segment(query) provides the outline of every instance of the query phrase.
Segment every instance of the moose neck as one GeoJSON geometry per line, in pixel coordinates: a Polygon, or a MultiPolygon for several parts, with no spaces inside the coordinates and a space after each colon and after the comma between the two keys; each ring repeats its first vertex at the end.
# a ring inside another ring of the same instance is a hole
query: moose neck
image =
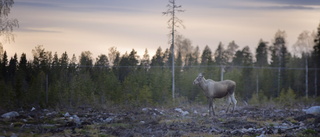
{"type": "Polygon", "coordinates": [[[205,78],[203,77],[199,84],[200,88],[204,91],[208,90],[207,89],[207,83],[205,78]]]}

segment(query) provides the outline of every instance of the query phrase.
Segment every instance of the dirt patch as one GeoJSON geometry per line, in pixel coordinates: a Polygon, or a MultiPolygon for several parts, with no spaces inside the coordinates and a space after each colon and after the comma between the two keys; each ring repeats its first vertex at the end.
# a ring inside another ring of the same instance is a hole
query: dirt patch
{"type": "Polygon", "coordinates": [[[33,135],[46,136],[136,136],[204,136],[208,135],[225,136],[267,136],[271,135],[280,136],[297,136],[305,134],[312,136],[319,136],[320,128],[320,116],[305,114],[302,110],[292,109],[258,108],[260,107],[238,107],[236,111],[231,114],[227,114],[222,110],[215,116],[209,117],[205,106],[193,106],[186,108],[168,108],[164,109],[154,108],[141,108],[132,110],[117,112],[108,112],[108,110],[101,111],[92,109],[82,109],[65,112],[60,112],[49,110],[19,111],[19,116],[11,118],[0,118],[0,136],[9,136],[13,135],[20,136],[29,136],[33,135]]]}

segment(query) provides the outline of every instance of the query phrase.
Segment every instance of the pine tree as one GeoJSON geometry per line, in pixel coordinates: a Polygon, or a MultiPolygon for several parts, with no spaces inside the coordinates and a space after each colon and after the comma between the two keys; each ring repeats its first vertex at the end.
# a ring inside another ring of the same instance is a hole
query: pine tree
{"type": "Polygon", "coordinates": [[[214,54],[215,59],[215,63],[218,65],[226,65],[228,59],[227,58],[225,52],[224,45],[220,42],[217,49],[216,50],[214,54]]]}
{"type": "Polygon", "coordinates": [[[230,42],[226,50],[225,49],[225,54],[227,63],[231,63],[234,57],[236,52],[239,47],[235,42],[236,41],[231,41],[233,42],[230,42]]]}
{"type": "Polygon", "coordinates": [[[252,94],[254,90],[254,81],[252,77],[253,75],[253,67],[252,69],[253,61],[253,57],[251,52],[249,46],[247,46],[243,48],[241,52],[242,53],[241,58],[242,56],[241,66],[243,66],[242,71],[241,77],[242,81],[239,81],[239,89],[241,93],[242,91],[241,95],[245,95],[242,97],[250,97],[252,94]]]}
{"type": "Polygon", "coordinates": [[[164,65],[163,56],[164,58],[164,53],[162,51],[161,47],[159,47],[156,52],[156,53],[152,58],[151,62],[151,66],[156,66],[160,67],[164,65]]]}
{"type": "Polygon", "coordinates": [[[267,66],[268,64],[268,47],[266,42],[265,42],[261,39],[259,42],[258,47],[256,49],[256,63],[255,63],[256,65],[261,67],[262,66],[267,66]]]}
{"type": "Polygon", "coordinates": [[[313,57],[314,67],[316,68],[315,73],[315,78],[314,83],[315,81],[315,88],[314,86],[315,92],[315,96],[319,96],[318,90],[319,92],[320,86],[317,84],[320,82],[318,82],[320,78],[320,68],[319,70],[320,64],[320,23],[317,29],[318,30],[314,41],[315,42],[315,46],[313,48],[313,57]]]}
{"type": "Polygon", "coordinates": [[[92,53],[89,51],[85,51],[83,52],[82,52],[79,58],[79,63],[81,72],[82,71],[91,71],[93,66],[93,62],[92,53]]]}
{"type": "Polygon", "coordinates": [[[69,60],[67,52],[64,52],[61,56],[59,60],[59,62],[61,65],[61,66],[66,68],[68,66],[69,62],[69,60]]]}
{"type": "Polygon", "coordinates": [[[0,66],[1,68],[2,74],[1,74],[3,79],[5,80],[3,81],[7,81],[8,77],[7,66],[8,62],[8,58],[7,53],[5,50],[2,57],[2,61],[0,65],[2,66],[0,66]]]}
{"type": "Polygon", "coordinates": [[[32,50],[33,56],[34,57],[33,61],[34,73],[38,74],[41,71],[45,72],[43,73],[48,73],[50,66],[50,65],[52,62],[52,52],[50,51],[46,51],[44,47],[42,46],[44,45],[39,45],[35,47],[36,48],[32,50]]]}
{"type": "Polygon", "coordinates": [[[212,65],[213,61],[212,60],[212,52],[208,45],[206,45],[203,51],[201,58],[201,65],[206,65],[204,66],[211,65],[212,65]]]}
{"type": "Polygon", "coordinates": [[[137,53],[133,48],[132,50],[129,55],[128,53],[127,55],[127,52],[123,55],[120,61],[119,66],[120,64],[119,73],[119,79],[122,83],[128,75],[132,72],[135,71],[138,64],[138,57],[137,53]]]}
{"type": "Polygon", "coordinates": [[[242,59],[243,61],[243,54],[242,50],[237,50],[235,54],[235,57],[233,59],[233,64],[236,66],[242,66],[243,64],[242,59]]]}
{"type": "Polygon", "coordinates": [[[282,31],[278,30],[275,35],[274,41],[273,45],[269,48],[271,53],[271,61],[270,65],[273,67],[277,67],[278,68],[278,72],[277,75],[274,75],[274,79],[277,79],[274,84],[273,89],[277,89],[273,91],[273,95],[276,96],[278,96],[282,88],[286,88],[286,70],[283,68],[285,68],[289,58],[290,58],[290,54],[289,54],[286,46],[286,42],[285,37],[286,39],[286,35],[285,31],[282,31]]]}
{"type": "Polygon", "coordinates": [[[108,58],[105,54],[101,54],[96,58],[95,67],[99,68],[103,68],[105,70],[108,66],[109,68],[109,62],[108,58]]]}
{"type": "Polygon", "coordinates": [[[148,53],[148,51],[149,50],[145,49],[145,52],[141,60],[141,61],[140,65],[142,69],[146,71],[149,70],[150,66],[150,57],[148,53]]]}
{"type": "Polygon", "coordinates": [[[17,58],[17,54],[14,54],[14,57],[10,59],[8,67],[8,76],[10,82],[11,80],[13,87],[15,82],[15,77],[17,69],[18,62],[17,58]]]}

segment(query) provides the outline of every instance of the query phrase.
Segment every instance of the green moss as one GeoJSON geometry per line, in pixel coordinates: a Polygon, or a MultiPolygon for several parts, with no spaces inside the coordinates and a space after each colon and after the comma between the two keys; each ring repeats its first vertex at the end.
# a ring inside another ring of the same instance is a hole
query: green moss
{"type": "Polygon", "coordinates": [[[300,134],[297,136],[308,137],[313,137],[318,136],[318,135],[317,131],[316,131],[312,129],[307,129],[305,130],[300,134]]]}

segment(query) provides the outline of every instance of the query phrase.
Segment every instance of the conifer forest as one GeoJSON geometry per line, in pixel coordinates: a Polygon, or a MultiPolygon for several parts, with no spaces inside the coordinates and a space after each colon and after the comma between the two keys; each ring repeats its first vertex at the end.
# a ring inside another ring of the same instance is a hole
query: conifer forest
{"type": "MultiPolygon", "coordinates": [[[[53,51],[47,51],[43,46],[39,45],[32,50],[32,54],[23,53],[20,57],[16,54],[12,57],[7,56],[5,49],[1,48],[0,85],[0,107],[6,109],[36,106],[43,107],[75,107],[83,105],[122,104],[151,105],[171,103],[173,99],[171,95],[171,52],[169,48],[163,49],[159,47],[154,55],[149,55],[147,48],[142,56],[138,56],[135,50],[121,54],[116,47],[110,48],[108,53],[102,54],[97,57],[93,57],[91,51],[84,51],[79,55],[70,55],[66,52],[60,55],[53,51]]],[[[175,40],[176,49],[175,68],[176,98],[183,98],[189,102],[200,102],[205,103],[206,99],[199,87],[192,85],[193,79],[201,72],[205,73],[205,77],[217,81],[224,79],[231,79],[237,83],[236,94],[238,100],[247,102],[256,95],[267,100],[274,99],[291,90],[295,94],[295,98],[314,98],[319,96],[320,25],[316,34],[302,33],[294,46],[297,50],[293,53],[288,51],[285,36],[285,31],[277,31],[272,42],[260,40],[255,49],[245,45],[241,50],[234,40],[226,45],[220,43],[216,50],[207,45],[201,52],[198,46],[193,46],[190,40],[180,35],[175,40]],[[310,50],[301,53],[301,48],[305,48],[309,40],[312,44],[310,50]]]]}
{"type": "Polygon", "coordinates": [[[16,0],[17,11],[12,12],[14,0],[0,0],[0,53],[0,136],[16,137],[21,136],[68,136],[102,137],[117,136],[125,137],[142,136],[254,136],[258,137],[275,136],[320,136],[320,23],[315,25],[313,31],[301,31],[294,43],[288,42],[288,33],[296,35],[297,28],[309,26],[320,8],[319,1],[300,1],[296,0],[264,1],[245,0],[240,2],[236,0],[227,1],[183,1],[192,12],[183,18],[189,19],[191,28],[187,33],[180,33],[185,26],[180,16],[185,10],[173,0],[168,0],[167,10],[161,13],[166,19],[168,31],[160,25],[160,10],[161,1],[134,0],[108,1],[66,1],[34,0],[30,1],[16,0]],[[289,31],[278,29],[267,42],[264,37],[272,32],[267,29],[289,25],[289,31]],[[226,39],[231,39],[229,43],[221,42],[217,45],[195,44],[211,41],[218,42],[226,39]],[[16,41],[14,31],[19,28],[19,46],[7,44],[16,41]],[[242,45],[237,43],[252,41],[257,41],[256,44],[242,45]],[[161,43],[168,43],[167,46],[153,47],[161,43]],[[160,39],[169,31],[167,40],[160,39]],[[14,19],[11,15],[18,16],[22,20],[14,19]],[[125,42],[121,44],[112,44],[112,42],[125,42]],[[79,54],[69,54],[70,50],[79,54]],[[35,44],[34,41],[47,44],[35,44]],[[157,43],[152,45],[143,42],[157,43]],[[144,53],[137,53],[143,49],[144,53]],[[127,51],[121,53],[120,49],[127,51]]]}

